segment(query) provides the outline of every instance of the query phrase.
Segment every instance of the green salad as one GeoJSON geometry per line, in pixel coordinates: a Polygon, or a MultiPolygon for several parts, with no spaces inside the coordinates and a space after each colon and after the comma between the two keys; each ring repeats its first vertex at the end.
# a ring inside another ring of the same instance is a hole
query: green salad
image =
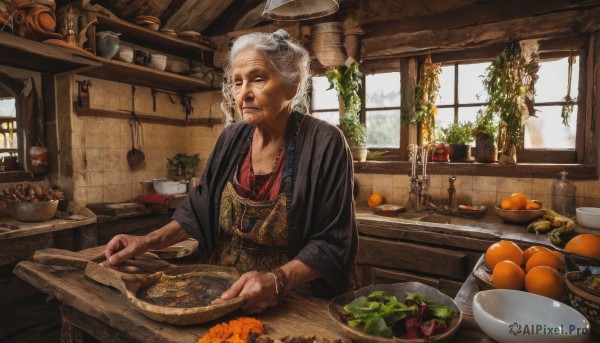
{"type": "Polygon", "coordinates": [[[370,335],[388,338],[395,337],[405,339],[417,339],[440,334],[448,330],[448,325],[454,314],[452,309],[448,306],[438,304],[417,292],[408,294],[401,302],[394,296],[385,296],[383,291],[375,291],[368,295],[359,297],[343,307],[348,316],[347,324],[351,327],[370,335]]]}

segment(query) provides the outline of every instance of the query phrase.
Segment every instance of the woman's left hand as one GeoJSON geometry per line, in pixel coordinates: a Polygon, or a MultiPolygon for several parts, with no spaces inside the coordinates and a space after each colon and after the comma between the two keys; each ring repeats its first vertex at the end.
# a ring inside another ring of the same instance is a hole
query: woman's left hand
{"type": "Polygon", "coordinates": [[[246,301],[242,307],[243,310],[250,314],[259,313],[270,307],[277,305],[278,301],[278,296],[276,293],[276,281],[271,273],[261,273],[256,271],[252,271],[244,274],[226,291],[218,298],[211,303],[214,304],[219,304],[239,296],[246,296],[246,301]]]}

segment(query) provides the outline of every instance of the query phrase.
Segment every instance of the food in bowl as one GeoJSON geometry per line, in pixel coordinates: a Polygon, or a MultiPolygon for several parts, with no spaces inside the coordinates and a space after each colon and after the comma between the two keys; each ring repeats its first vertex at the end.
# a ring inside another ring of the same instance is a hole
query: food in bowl
{"type": "Polygon", "coordinates": [[[332,299],[329,305],[330,314],[334,321],[345,333],[348,337],[358,342],[379,342],[383,343],[416,341],[421,342],[444,342],[450,340],[457,330],[462,319],[462,313],[456,304],[451,298],[434,288],[418,282],[408,282],[395,284],[378,284],[369,286],[332,299]],[[360,302],[369,302],[376,314],[364,312],[365,316],[361,316],[360,302]],[[439,320],[432,319],[432,313],[437,313],[441,316],[439,320]],[[372,314],[375,326],[366,323],[372,314]],[[399,315],[387,316],[386,310],[390,310],[399,315]],[[414,314],[411,305],[417,309],[414,314]],[[423,337],[427,331],[429,337],[423,337]],[[419,302],[428,306],[419,305],[419,302]],[[445,324],[446,329],[442,330],[445,324]]]}
{"type": "Polygon", "coordinates": [[[498,342],[523,343],[583,343],[588,341],[591,334],[589,321],[580,313],[571,307],[565,304],[546,297],[517,290],[496,289],[478,292],[474,297],[472,307],[474,319],[483,332],[498,342]]]}
{"type": "Polygon", "coordinates": [[[583,314],[590,322],[592,330],[600,335],[600,274],[592,275],[587,275],[586,273],[578,271],[574,271],[566,274],[565,278],[569,296],[569,304],[583,314]]]}
{"type": "Polygon", "coordinates": [[[592,207],[580,207],[576,209],[576,216],[577,222],[580,226],[591,229],[600,229],[600,208],[592,207]]]}

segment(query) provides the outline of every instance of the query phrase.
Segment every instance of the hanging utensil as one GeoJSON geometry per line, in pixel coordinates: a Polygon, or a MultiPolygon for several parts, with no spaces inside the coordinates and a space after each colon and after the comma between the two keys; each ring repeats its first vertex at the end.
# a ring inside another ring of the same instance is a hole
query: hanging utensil
{"type": "Polygon", "coordinates": [[[137,167],[143,163],[145,159],[145,155],[140,149],[136,148],[136,137],[138,148],[140,145],[140,134],[141,124],[137,118],[135,112],[134,102],[135,90],[135,86],[132,85],[132,112],[131,117],[129,121],[132,137],[132,148],[127,154],[127,161],[131,168],[137,167]]]}

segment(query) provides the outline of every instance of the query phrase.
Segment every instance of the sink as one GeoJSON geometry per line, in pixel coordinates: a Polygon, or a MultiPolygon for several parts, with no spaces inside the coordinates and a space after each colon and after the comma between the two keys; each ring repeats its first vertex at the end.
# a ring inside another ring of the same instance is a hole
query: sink
{"type": "Polygon", "coordinates": [[[430,214],[417,220],[419,220],[419,221],[432,223],[447,224],[451,223],[453,218],[450,217],[446,215],[432,214],[430,214]]]}

